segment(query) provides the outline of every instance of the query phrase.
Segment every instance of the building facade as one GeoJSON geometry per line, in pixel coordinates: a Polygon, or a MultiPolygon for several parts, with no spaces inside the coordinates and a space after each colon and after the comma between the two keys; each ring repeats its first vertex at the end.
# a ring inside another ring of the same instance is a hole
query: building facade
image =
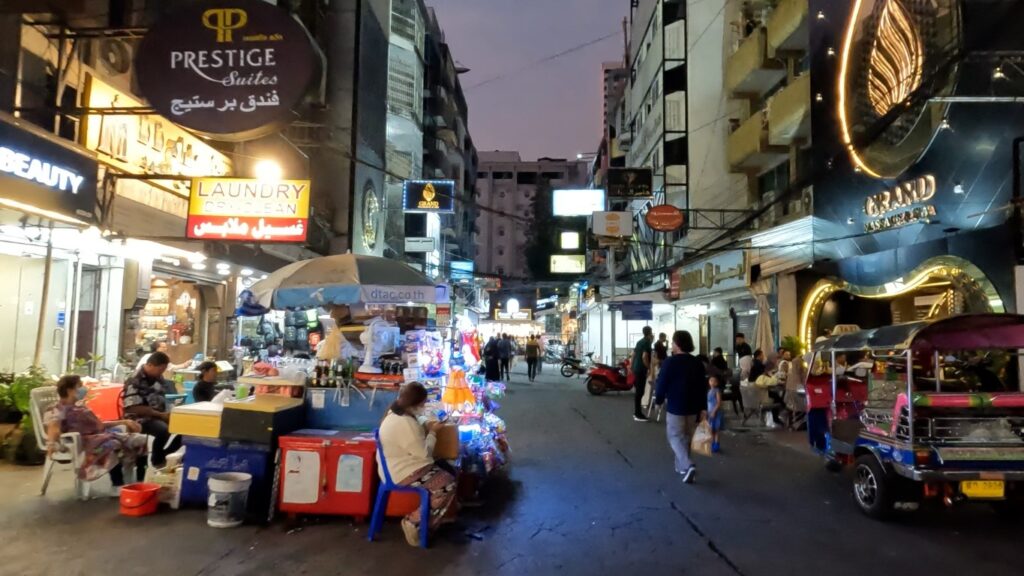
{"type": "MultiPolygon", "coordinates": [[[[278,7],[271,21],[299,22],[316,72],[286,120],[257,135],[226,139],[200,137],[157,113],[141,94],[135,67],[142,31],[187,5],[183,2],[125,2],[120,1],[46,2],[46,13],[5,14],[0,20],[4,40],[0,48],[0,148],[32,151],[35,159],[66,170],[55,176],[58,187],[26,188],[30,183],[14,174],[0,175],[0,258],[5,270],[17,271],[19,282],[8,285],[0,316],[16,327],[10,337],[0,339],[0,372],[20,371],[35,363],[56,374],[80,359],[93,371],[133,363],[138,350],[157,340],[168,340],[172,359],[179,363],[197,354],[229,358],[238,328],[234,315],[238,292],[269,272],[300,258],[347,251],[383,255],[388,242],[384,226],[403,212],[391,213],[385,178],[395,168],[405,177],[427,176],[424,146],[429,130],[425,122],[431,58],[426,39],[432,18],[421,3],[354,0],[322,7],[300,2],[278,7]],[[194,240],[185,238],[191,177],[251,177],[267,159],[277,166],[283,178],[312,181],[305,241],[289,243],[194,240]],[[391,138],[391,128],[407,137],[391,138]],[[74,194],[60,189],[74,184],[74,194]]],[[[458,166],[428,176],[457,180],[463,197],[470,193],[476,172],[471,151],[458,166]]],[[[472,227],[437,224],[437,237],[453,236],[461,247],[472,246],[472,227]]],[[[460,155],[473,144],[466,131],[464,99],[454,115],[461,117],[460,155]]],[[[451,86],[458,87],[452,66],[451,86]]]]}
{"type": "Polygon", "coordinates": [[[551,202],[550,191],[556,189],[585,188],[588,180],[588,164],[581,160],[542,158],[535,161],[524,161],[518,152],[506,151],[481,152],[476,184],[478,209],[476,246],[478,271],[510,280],[522,281],[531,278],[527,263],[526,250],[532,238],[531,221],[534,201],[551,202]],[[538,200],[538,193],[546,197],[538,200]]]}

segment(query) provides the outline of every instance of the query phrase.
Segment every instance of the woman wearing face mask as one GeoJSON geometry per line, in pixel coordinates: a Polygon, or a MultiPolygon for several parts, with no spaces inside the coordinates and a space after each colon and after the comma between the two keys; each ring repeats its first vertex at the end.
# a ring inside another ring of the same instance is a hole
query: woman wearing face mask
{"type": "Polygon", "coordinates": [[[125,466],[137,465],[138,478],[144,477],[144,472],[147,437],[141,433],[141,426],[136,422],[129,420],[102,422],[84,403],[88,391],[78,375],[66,375],[59,380],[57,386],[59,402],[47,412],[45,419],[48,437],[47,449],[48,455],[60,450],[59,438],[62,433],[78,432],[81,436],[83,461],[77,473],[81,479],[88,481],[96,480],[109,472],[116,496],[124,482],[123,471],[125,466]],[[127,430],[127,434],[112,429],[123,425],[127,430]]]}
{"type": "MultiPolygon", "coordinates": [[[[436,464],[433,457],[433,451],[436,440],[436,430],[443,424],[431,420],[422,425],[417,417],[422,416],[428,393],[421,383],[413,382],[404,386],[380,426],[380,442],[392,479],[401,485],[427,488],[430,493],[430,519],[421,519],[419,507],[403,519],[402,526],[407,542],[413,546],[419,546],[418,529],[421,521],[427,521],[432,531],[445,521],[450,521],[449,510],[453,511],[456,483],[454,477],[436,464]]],[[[383,480],[383,471],[379,469],[379,474],[383,480]]]]}

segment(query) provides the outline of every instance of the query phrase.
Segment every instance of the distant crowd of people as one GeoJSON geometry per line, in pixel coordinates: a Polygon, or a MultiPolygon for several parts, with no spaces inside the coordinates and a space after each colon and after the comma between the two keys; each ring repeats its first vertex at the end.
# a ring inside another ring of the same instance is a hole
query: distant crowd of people
{"type": "Polygon", "coordinates": [[[537,375],[543,370],[544,342],[544,335],[530,334],[523,342],[519,342],[508,334],[505,333],[490,337],[482,350],[485,366],[485,376],[488,380],[508,382],[511,378],[511,369],[516,356],[523,355],[527,365],[528,378],[530,382],[534,382],[537,375]]]}

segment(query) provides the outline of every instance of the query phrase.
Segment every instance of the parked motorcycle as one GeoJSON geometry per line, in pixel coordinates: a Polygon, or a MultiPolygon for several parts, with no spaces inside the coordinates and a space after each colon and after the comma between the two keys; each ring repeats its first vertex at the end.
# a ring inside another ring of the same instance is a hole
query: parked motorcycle
{"type": "Polygon", "coordinates": [[[598,396],[610,391],[628,391],[634,389],[635,379],[627,360],[623,360],[618,366],[614,366],[598,363],[590,370],[586,383],[587,390],[590,394],[598,396]]]}
{"type": "Polygon", "coordinates": [[[594,365],[593,360],[594,353],[592,352],[585,355],[585,360],[571,356],[566,356],[561,359],[561,373],[564,377],[569,378],[578,375],[586,374],[589,368],[594,365]]]}

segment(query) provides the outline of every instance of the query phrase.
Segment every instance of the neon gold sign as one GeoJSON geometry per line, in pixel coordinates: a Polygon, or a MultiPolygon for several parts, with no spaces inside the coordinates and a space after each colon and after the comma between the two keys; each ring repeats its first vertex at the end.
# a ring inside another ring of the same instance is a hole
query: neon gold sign
{"type": "Polygon", "coordinates": [[[909,97],[921,84],[924,59],[921,39],[906,9],[900,0],[889,0],[882,10],[879,20],[877,32],[870,49],[868,72],[868,96],[873,108],[879,116],[883,116],[909,97]]]}
{"type": "Polygon", "coordinates": [[[902,183],[890,189],[870,196],[865,200],[864,214],[870,217],[877,217],[892,211],[908,207],[915,204],[926,202],[934,197],[936,189],[936,182],[934,176],[928,175],[906,182],[902,183]]]}

